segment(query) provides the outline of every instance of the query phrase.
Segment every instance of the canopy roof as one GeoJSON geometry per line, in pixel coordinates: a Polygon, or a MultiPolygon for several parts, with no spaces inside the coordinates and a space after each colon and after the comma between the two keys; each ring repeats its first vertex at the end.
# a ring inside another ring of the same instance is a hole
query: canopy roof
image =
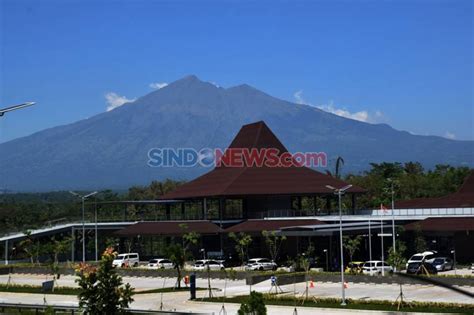
{"type": "Polygon", "coordinates": [[[471,171],[458,191],[454,193],[442,197],[434,198],[420,198],[409,200],[404,201],[400,201],[396,203],[396,208],[401,209],[426,208],[451,208],[474,207],[474,171],[471,171]]]}
{"type": "Polygon", "coordinates": [[[281,229],[285,227],[302,226],[312,226],[321,224],[325,224],[319,220],[313,219],[287,219],[283,220],[279,219],[257,219],[255,220],[247,220],[241,223],[235,225],[226,229],[225,232],[235,232],[244,232],[248,233],[251,232],[272,231],[276,231],[281,229]]]}
{"type": "MultiPolygon", "coordinates": [[[[307,167],[279,167],[253,166],[235,167],[218,166],[211,171],[179,187],[175,190],[163,196],[164,199],[181,199],[201,197],[264,195],[280,195],[329,194],[333,192],[325,186],[330,185],[337,188],[341,188],[347,185],[345,182],[307,167]]],[[[229,148],[238,149],[244,148],[248,149],[277,148],[281,154],[288,151],[263,121],[244,125],[232,142],[229,148]]],[[[350,193],[364,193],[364,189],[355,186],[346,191],[350,193]]]]}
{"type": "Polygon", "coordinates": [[[474,217],[447,217],[449,218],[444,217],[442,218],[428,218],[422,221],[415,222],[405,225],[405,230],[415,230],[419,227],[422,231],[474,231],[474,217]]]}

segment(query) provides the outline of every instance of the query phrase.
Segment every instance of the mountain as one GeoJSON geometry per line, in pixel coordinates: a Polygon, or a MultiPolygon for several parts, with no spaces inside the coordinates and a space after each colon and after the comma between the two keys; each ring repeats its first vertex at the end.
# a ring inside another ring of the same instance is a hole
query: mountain
{"type": "Polygon", "coordinates": [[[301,105],[278,99],[245,84],[225,89],[200,80],[194,76],[188,76],[113,110],[67,125],[47,129],[28,136],[0,144],[0,188],[23,191],[42,191],[62,189],[124,188],[136,184],[148,184],[151,180],[164,178],[189,179],[210,170],[206,168],[151,168],[147,165],[149,149],[158,147],[225,148],[243,125],[263,119],[290,151],[325,151],[332,162],[337,155],[345,159],[344,171],[357,172],[368,168],[370,162],[395,161],[418,161],[428,168],[440,163],[473,166],[474,141],[456,141],[434,136],[419,136],[396,130],[385,124],[369,124],[337,116],[307,105],[301,105]]]}

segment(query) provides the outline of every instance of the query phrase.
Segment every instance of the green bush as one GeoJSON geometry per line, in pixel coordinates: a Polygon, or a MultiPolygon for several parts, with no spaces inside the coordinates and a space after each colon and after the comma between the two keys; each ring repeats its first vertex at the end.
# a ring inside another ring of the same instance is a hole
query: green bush
{"type": "Polygon", "coordinates": [[[117,273],[116,269],[113,268],[112,263],[116,255],[112,248],[107,248],[103,254],[99,266],[93,266],[83,263],[80,264],[76,270],[76,274],[78,278],[76,281],[82,290],[79,294],[79,307],[84,310],[84,314],[121,314],[125,313],[130,304],[133,300],[134,289],[129,284],[123,285],[122,279],[117,273]]]}
{"type": "Polygon", "coordinates": [[[239,310],[238,311],[238,315],[265,315],[267,314],[267,310],[264,302],[264,298],[263,294],[255,291],[252,291],[250,295],[247,300],[242,303],[239,310]]]}

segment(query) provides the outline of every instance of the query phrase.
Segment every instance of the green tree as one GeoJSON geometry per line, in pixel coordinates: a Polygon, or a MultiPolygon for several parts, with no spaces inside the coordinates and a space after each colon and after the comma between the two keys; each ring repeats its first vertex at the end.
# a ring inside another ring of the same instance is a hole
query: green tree
{"type": "Polygon", "coordinates": [[[404,242],[397,240],[396,243],[396,251],[393,250],[393,246],[392,245],[389,249],[389,255],[387,259],[387,263],[393,267],[394,267],[396,271],[404,270],[403,269],[407,261],[404,255],[405,255],[406,250],[406,246],[404,242]]]}
{"type": "Polygon", "coordinates": [[[310,267],[311,265],[311,260],[314,254],[315,249],[312,243],[311,242],[305,252],[298,256],[298,263],[305,272],[305,289],[304,296],[305,294],[305,299],[308,299],[309,293],[309,286],[308,284],[310,267]]]}
{"type": "Polygon", "coordinates": [[[350,258],[350,261],[353,261],[353,256],[359,249],[362,240],[362,236],[360,235],[355,236],[357,237],[351,236],[343,236],[343,245],[344,247],[348,253],[350,258]]]}
{"type": "Polygon", "coordinates": [[[177,288],[181,288],[182,273],[182,269],[183,269],[186,261],[186,257],[184,255],[183,248],[179,244],[173,243],[166,247],[165,252],[167,256],[171,261],[177,273],[177,279],[176,286],[177,288]]]}
{"type": "Polygon", "coordinates": [[[35,255],[34,252],[34,241],[31,235],[31,231],[29,230],[28,230],[24,232],[25,236],[25,240],[24,238],[19,244],[20,248],[24,251],[30,260],[31,264],[33,264],[35,255]]]}
{"type": "Polygon", "coordinates": [[[428,248],[427,243],[422,231],[421,226],[418,222],[416,225],[415,223],[414,236],[414,244],[415,250],[418,254],[419,253],[426,251],[428,248]]]}
{"type": "Polygon", "coordinates": [[[112,263],[117,254],[112,248],[106,248],[97,267],[84,263],[79,264],[76,269],[76,281],[81,289],[79,296],[79,306],[83,311],[84,314],[89,314],[93,315],[98,314],[126,314],[129,306],[133,301],[134,290],[128,283],[124,285],[122,279],[117,273],[116,269],[112,268],[112,263]]]}
{"type": "Polygon", "coordinates": [[[248,258],[248,248],[250,244],[251,244],[253,240],[251,236],[248,234],[241,232],[237,234],[236,234],[232,232],[228,234],[230,239],[231,238],[235,243],[235,248],[241,261],[241,265],[243,266],[244,265],[244,261],[248,258]]]}
{"type": "Polygon", "coordinates": [[[262,230],[262,235],[264,238],[268,248],[270,256],[273,261],[277,261],[278,256],[282,243],[286,240],[286,236],[282,235],[282,236],[276,234],[276,231],[268,231],[264,230],[263,232],[262,230]]]}
{"type": "Polygon", "coordinates": [[[249,297],[245,302],[241,304],[240,308],[238,311],[238,315],[265,315],[267,314],[267,310],[264,302],[264,298],[263,294],[255,291],[252,291],[249,297]]]}
{"type": "MultiPolygon", "coordinates": [[[[177,288],[181,288],[182,270],[184,269],[185,263],[188,259],[192,258],[192,253],[189,251],[190,247],[197,244],[199,240],[200,236],[198,233],[192,231],[187,233],[183,234],[182,239],[182,244],[173,243],[166,247],[165,252],[168,257],[172,262],[177,272],[177,282],[176,284],[177,288]]],[[[184,231],[188,229],[188,226],[185,224],[180,224],[180,228],[184,231]]]]}

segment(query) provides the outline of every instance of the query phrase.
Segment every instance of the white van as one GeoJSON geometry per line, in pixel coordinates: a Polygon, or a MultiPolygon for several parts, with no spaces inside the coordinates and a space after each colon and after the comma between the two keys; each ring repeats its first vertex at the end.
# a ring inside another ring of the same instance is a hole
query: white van
{"type": "Polygon", "coordinates": [[[420,263],[422,262],[431,263],[434,261],[436,253],[435,251],[426,251],[422,253],[413,254],[410,258],[406,264],[406,268],[408,268],[408,265],[412,263],[420,263]]]}
{"type": "Polygon", "coordinates": [[[114,266],[112,267],[121,267],[119,268],[128,267],[138,267],[139,263],[139,257],[138,253],[122,253],[124,254],[119,254],[113,261],[112,265],[114,266]]]}

